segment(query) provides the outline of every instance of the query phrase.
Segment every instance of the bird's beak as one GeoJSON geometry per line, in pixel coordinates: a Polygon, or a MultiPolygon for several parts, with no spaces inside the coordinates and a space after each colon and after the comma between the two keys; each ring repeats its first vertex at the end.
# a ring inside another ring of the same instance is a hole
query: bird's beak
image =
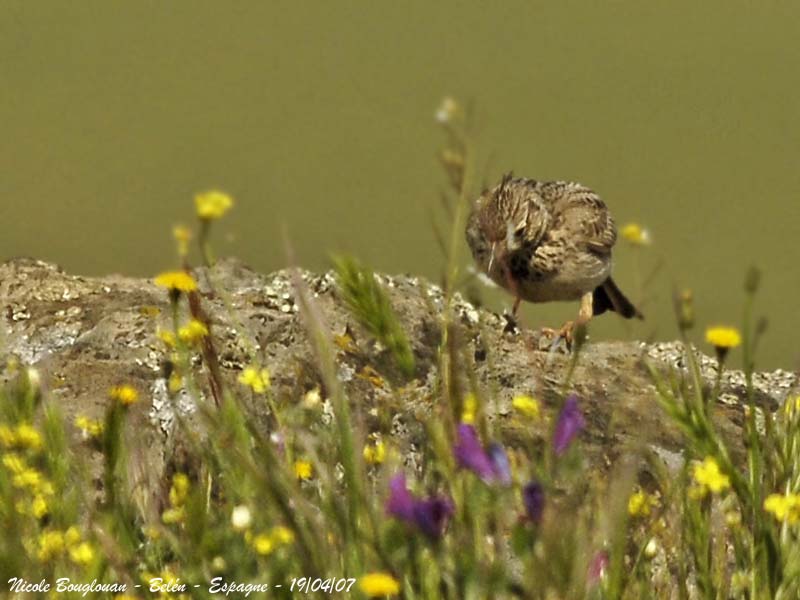
{"type": "Polygon", "coordinates": [[[491,249],[490,261],[489,262],[487,272],[491,272],[493,264],[495,259],[495,255],[496,243],[493,243],[491,249]]]}

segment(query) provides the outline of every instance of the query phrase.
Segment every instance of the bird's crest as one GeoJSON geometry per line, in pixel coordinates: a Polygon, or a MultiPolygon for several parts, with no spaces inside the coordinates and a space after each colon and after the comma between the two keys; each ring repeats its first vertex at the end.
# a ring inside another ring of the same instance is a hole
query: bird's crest
{"type": "Polygon", "coordinates": [[[499,197],[507,193],[508,189],[508,186],[514,178],[513,171],[510,171],[504,174],[499,185],[496,193],[498,197],[499,197]]]}

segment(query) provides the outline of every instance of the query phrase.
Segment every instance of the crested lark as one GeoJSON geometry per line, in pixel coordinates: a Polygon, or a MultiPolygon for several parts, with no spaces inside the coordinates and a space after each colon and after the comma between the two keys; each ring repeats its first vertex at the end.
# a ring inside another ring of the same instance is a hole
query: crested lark
{"type": "MultiPolygon", "coordinates": [[[[611,251],[617,236],[614,222],[605,204],[597,194],[580,184],[560,181],[540,182],[506,174],[498,186],[480,195],[467,222],[466,235],[472,254],[480,269],[494,281],[515,296],[513,311],[515,317],[521,300],[540,302],[581,300],[577,323],[585,324],[594,316],[611,309],[625,318],[644,318],[619,289],[611,277],[611,251]]],[[[569,340],[574,323],[567,323],[560,332],[569,340]]]]}

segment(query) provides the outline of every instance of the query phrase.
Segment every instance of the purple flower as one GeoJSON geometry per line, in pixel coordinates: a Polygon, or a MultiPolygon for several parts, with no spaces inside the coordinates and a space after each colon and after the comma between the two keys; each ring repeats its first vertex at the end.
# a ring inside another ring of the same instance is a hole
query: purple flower
{"type": "Polygon", "coordinates": [[[492,462],[478,439],[476,431],[472,425],[462,423],[458,426],[457,433],[458,441],[453,448],[455,456],[459,465],[472,471],[477,475],[485,482],[489,483],[495,480],[495,474],[492,462]]]}
{"type": "Polygon", "coordinates": [[[405,474],[401,472],[390,479],[389,486],[390,493],[385,505],[386,512],[390,515],[407,522],[413,521],[415,499],[411,493],[407,488],[405,474]]]}
{"type": "Polygon", "coordinates": [[[391,478],[389,485],[390,491],[385,507],[387,514],[416,527],[430,538],[437,538],[441,536],[454,510],[453,504],[448,498],[441,496],[432,496],[422,499],[418,499],[408,490],[404,473],[400,473],[391,478]]]}
{"type": "Polygon", "coordinates": [[[523,501],[528,518],[533,522],[537,524],[541,522],[542,515],[545,503],[545,495],[541,484],[535,481],[532,481],[525,485],[522,491],[523,501]]]}
{"type": "Polygon", "coordinates": [[[589,564],[587,576],[588,582],[592,584],[596,583],[604,576],[609,564],[609,558],[608,554],[604,549],[596,553],[589,564]]]}
{"type": "Polygon", "coordinates": [[[559,415],[554,434],[553,441],[553,445],[556,455],[562,455],[567,449],[572,441],[585,426],[585,421],[578,407],[578,398],[574,395],[570,395],[566,400],[559,415]]]}
{"type": "Polygon", "coordinates": [[[503,447],[497,443],[492,443],[488,449],[488,453],[497,481],[504,485],[510,485],[512,481],[510,466],[508,457],[503,447]]]}
{"type": "Polygon", "coordinates": [[[507,485],[511,483],[511,476],[508,458],[503,448],[498,444],[489,445],[488,453],[480,443],[476,430],[472,425],[461,423],[457,429],[458,440],[453,449],[456,458],[459,465],[472,471],[482,479],[486,484],[497,483],[507,485]]]}
{"type": "Polygon", "coordinates": [[[438,496],[434,496],[426,499],[416,501],[414,505],[413,514],[413,520],[417,527],[426,535],[431,538],[438,538],[442,535],[451,515],[454,509],[452,503],[448,498],[438,496]]]}

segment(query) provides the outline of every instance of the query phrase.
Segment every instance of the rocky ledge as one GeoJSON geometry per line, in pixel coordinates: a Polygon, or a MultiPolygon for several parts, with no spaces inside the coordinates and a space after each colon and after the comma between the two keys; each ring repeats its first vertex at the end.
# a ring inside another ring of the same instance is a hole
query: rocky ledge
{"type": "MultiPolygon", "coordinates": [[[[131,412],[132,427],[146,442],[138,461],[156,481],[173,458],[174,410],[194,413],[194,400],[184,394],[175,405],[168,401],[163,369],[167,349],[156,335],[157,327],[169,328],[170,316],[166,294],[149,280],[117,276],[94,278],[66,274],[55,265],[28,259],[16,259],[0,264],[0,305],[3,317],[0,351],[36,368],[49,397],[59,403],[70,424],[78,414],[101,419],[110,386],[128,382],[137,388],[142,399],[131,412]]],[[[416,375],[408,380],[394,370],[386,351],[360,328],[342,303],[333,274],[300,273],[331,335],[351,331],[352,344],[336,355],[338,372],[352,403],[368,421],[379,412],[392,415],[389,430],[413,467],[417,442],[425,429],[420,425],[433,413],[440,333],[441,289],[419,277],[378,275],[411,341],[416,361],[416,375]]],[[[279,401],[296,402],[321,383],[289,270],[262,275],[233,260],[221,261],[210,274],[216,285],[226,290],[229,304],[207,291],[202,294],[225,382],[235,387],[237,374],[252,361],[266,365],[271,374],[273,392],[279,401]]],[[[670,467],[679,463],[683,444],[679,433],[665,418],[642,358],[647,357],[660,368],[684,369],[681,343],[590,341],[581,354],[568,389],[579,395],[588,426],[582,442],[593,465],[603,470],[630,451],[658,456],[670,467]]],[[[521,392],[541,398],[552,414],[570,361],[568,354],[540,349],[534,332],[507,331],[505,318],[458,299],[456,308],[459,342],[469,368],[488,401],[486,410],[506,444],[513,447],[523,424],[511,410],[511,399],[521,392]]],[[[741,372],[727,371],[723,374],[721,403],[713,409],[717,424],[729,440],[740,440],[743,418],[744,378],[741,372]]],[[[798,374],[779,370],[754,377],[759,406],[772,411],[798,388],[798,374]]],[[[711,384],[716,376],[716,360],[700,355],[704,378],[711,384]]],[[[199,354],[194,362],[197,369],[204,368],[199,354]]],[[[209,274],[199,273],[201,289],[209,274]]]]}

